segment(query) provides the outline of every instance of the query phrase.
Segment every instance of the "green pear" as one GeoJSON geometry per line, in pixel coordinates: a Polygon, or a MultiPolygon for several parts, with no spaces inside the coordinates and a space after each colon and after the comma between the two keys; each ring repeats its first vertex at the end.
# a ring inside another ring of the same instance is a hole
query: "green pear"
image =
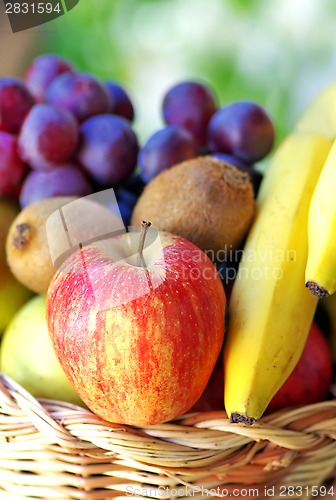
{"type": "Polygon", "coordinates": [[[0,348],[0,369],[23,387],[35,397],[41,397],[68,402],[83,406],[84,404],[75,391],[65,374],[57,358],[50,339],[46,320],[45,305],[45,296],[37,295],[29,300],[16,314],[5,331],[0,348]]]}
{"type": "Polygon", "coordinates": [[[17,204],[10,197],[0,197],[0,336],[7,326],[15,314],[28,299],[32,297],[32,292],[29,290],[16,279],[8,267],[6,260],[6,252],[5,247],[7,235],[10,227],[20,210],[17,204]]]}

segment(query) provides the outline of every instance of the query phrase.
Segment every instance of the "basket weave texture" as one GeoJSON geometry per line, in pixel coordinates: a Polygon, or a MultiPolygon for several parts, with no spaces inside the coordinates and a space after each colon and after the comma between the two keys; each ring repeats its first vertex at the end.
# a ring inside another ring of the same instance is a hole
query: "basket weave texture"
{"type": "Polygon", "coordinates": [[[260,421],[249,427],[238,424],[230,424],[225,412],[196,413],[185,415],[173,422],[148,427],[138,428],[105,422],[88,410],[64,402],[35,398],[7,376],[0,374],[0,500],[16,500],[29,498],[46,499],[79,499],[92,500],[138,498],[207,498],[211,497],[262,498],[317,497],[321,483],[336,476],[336,399],[312,405],[274,413],[263,417],[260,421]]]}

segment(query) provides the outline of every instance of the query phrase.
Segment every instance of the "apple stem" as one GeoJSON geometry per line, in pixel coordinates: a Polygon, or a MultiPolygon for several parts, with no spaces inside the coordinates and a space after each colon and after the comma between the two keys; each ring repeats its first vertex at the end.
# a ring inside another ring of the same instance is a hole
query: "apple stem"
{"type": "Polygon", "coordinates": [[[138,266],[141,267],[146,267],[146,265],[143,257],[143,253],[145,241],[148,230],[151,225],[151,222],[143,221],[141,223],[141,230],[138,247],[138,266]]]}

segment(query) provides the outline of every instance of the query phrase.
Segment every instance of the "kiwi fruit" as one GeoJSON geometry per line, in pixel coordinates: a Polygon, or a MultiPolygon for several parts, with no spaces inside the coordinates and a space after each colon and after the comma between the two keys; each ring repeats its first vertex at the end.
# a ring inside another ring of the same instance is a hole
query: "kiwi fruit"
{"type": "Polygon", "coordinates": [[[12,272],[17,279],[28,288],[38,294],[45,294],[58,267],[73,251],[77,250],[82,242],[121,229],[122,223],[119,218],[102,205],[86,198],[68,197],[59,196],[39,200],[25,207],[17,216],[12,223],[7,236],[6,245],[7,261],[12,272]]]}
{"type": "Polygon", "coordinates": [[[200,156],[176,165],[160,173],[145,188],[134,208],[131,221],[132,225],[140,225],[142,220],[150,221],[156,229],[170,232],[184,237],[206,252],[214,252],[214,260],[218,252],[225,250],[238,248],[242,243],[251,225],[255,212],[254,190],[249,175],[235,167],[215,158],[208,156],[200,156]]]}

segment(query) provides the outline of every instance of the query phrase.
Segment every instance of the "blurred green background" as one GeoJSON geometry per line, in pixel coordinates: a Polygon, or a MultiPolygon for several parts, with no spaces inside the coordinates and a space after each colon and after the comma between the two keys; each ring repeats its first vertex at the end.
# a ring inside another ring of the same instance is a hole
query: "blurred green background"
{"type": "Polygon", "coordinates": [[[38,41],[28,56],[48,52],[54,52],[70,58],[80,70],[92,72],[100,78],[117,80],[124,85],[133,99],[136,111],[135,127],[142,142],[161,125],[161,101],[166,89],[182,79],[197,79],[207,82],[213,89],[221,105],[237,99],[251,99],[265,106],[275,121],[278,142],[291,127],[308,102],[323,88],[336,80],[335,22],[336,0],[206,0],[80,0],[79,4],[67,14],[38,30],[38,41]]]}

